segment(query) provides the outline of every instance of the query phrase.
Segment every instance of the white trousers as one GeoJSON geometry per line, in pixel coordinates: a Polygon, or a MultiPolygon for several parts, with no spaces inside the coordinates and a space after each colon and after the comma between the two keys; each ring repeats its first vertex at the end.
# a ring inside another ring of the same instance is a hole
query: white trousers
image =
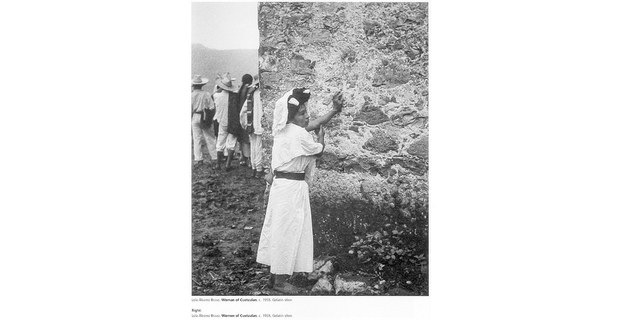
{"type": "Polygon", "coordinates": [[[213,125],[212,125],[207,128],[202,128],[200,125],[200,114],[192,114],[192,131],[193,143],[194,161],[199,161],[203,160],[203,154],[202,152],[203,138],[207,148],[211,160],[215,160],[217,158],[216,151],[216,140],[214,132],[213,125]]]}
{"type": "Polygon", "coordinates": [[[252,169],[255,169],[259,171],[263,171],[262,162],[262,136],[253,133],[249,135],[250,141],[251,157],[251,161],[252,169]]]}
{"type": "Polygon", "coordinates": [[[224,150],[231,151],[235,151],[235,146],[237,142],[237,138],[233,134],[229,134],[227,130],[227,125],[220,123],[219,122],[218,137],[217,136],[216,151],[219,152],[224,152],[224,150]]]}
{"type": "Polygon", "coordinates": [[[251,157],[251,144],[248,142],[247,142],[240,143],[241,147],[240,145],[241,152],[244,157],[251,157]]]}

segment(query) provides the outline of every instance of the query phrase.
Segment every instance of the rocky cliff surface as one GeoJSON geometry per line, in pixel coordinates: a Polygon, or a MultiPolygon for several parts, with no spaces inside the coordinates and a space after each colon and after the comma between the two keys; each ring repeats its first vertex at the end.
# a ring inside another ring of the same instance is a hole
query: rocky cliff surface
{"type": "MultiPolygon", "coordinates": [[[[342,91],[347,102],[342,113],[334,118],[326,128],[326,151],[320,161],[311,194],[314,214],[319,228],[330,228],[331,222],[342,224],[336,234],[351,235],[373,231],[359,216],[369,212],[390,210],[416,221],[417,235],[426,234],[428,186],[428,23],[426,3],[259,3],[260,46],[259,51],[259,70],[267,127],[270,131],[275,100],[293,87],[308,87],[313,94],[308,105],[311,119],[330,110],[331,97],[338,91],[342,91]]],[[[272,138],[268,132],[265,136],[266,146],[270,151],[272,138]]]]}

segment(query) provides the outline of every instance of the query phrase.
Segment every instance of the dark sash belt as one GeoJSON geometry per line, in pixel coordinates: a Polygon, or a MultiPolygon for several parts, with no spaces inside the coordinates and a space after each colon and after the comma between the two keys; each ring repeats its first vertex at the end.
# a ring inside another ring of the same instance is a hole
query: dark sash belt
{"type": "Polygon", "coordinates": [[[288,172],[274,171],[275,177],[275,178],[279,178],[291,180],[297,180],[301,181],[305,180],[305,173],[296,173],[288,172]]]}

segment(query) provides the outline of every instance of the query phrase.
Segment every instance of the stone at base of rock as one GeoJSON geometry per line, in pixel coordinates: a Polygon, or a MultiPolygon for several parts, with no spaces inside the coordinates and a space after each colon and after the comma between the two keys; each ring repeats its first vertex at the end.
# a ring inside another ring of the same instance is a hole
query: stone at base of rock
{"type": "Polygon", "coordinates": [[[333,265],[332,261],[327,261],[319,270],[319,272],[322,272],[326,274],[329,274],[333,272],[333,265]]]}
{"type": "Polygon", "coordinates": [[[316,283],[311,290],[312,293],[329,293],[333,292],[333,287],[329,280],[325,277],[324,277],[320,279],[316,283]]]}
{"type": "Polygon", "coordinates": [[[324,259],[326,260],[321,260],[315,261],[314,265],[315,269],[313,272],[308,275],[308,280],[316,280],[320,278],[321,276],[325,275],[330,274],[333,272],[334,268],[332,261],[330,260],[324,259]]]}
{"type": "Polygon", "coordinates": [[[368,280],[358,277],[349,277],[345,276],[337,275],[334,281],[335,293],[337,294],[342,293],[355,294],[370,291],[370,287],[368,284],[368,280]]]}

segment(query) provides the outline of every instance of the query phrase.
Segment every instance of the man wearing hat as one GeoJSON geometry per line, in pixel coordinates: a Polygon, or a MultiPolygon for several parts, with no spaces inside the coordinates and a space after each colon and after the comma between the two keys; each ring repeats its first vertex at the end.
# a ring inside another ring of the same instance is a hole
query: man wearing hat
{"type": "Polygon", "coordinates": [[[240,124],[235,124],[234,119],[230,119],[229,112],[235,110],[229,110],[230,107],[236,108],[236,103],[234,103],[237,93],[237,89],[232,82],[233,80],[227,72],[224,76],[218,75],[216,82],[216,91],[213,95],[216,108],[216,113],[214,118],[218,123],[218,135],[216,144],[217,158],[216,168],[220,170],[220,164],[224,158],[224,152],[226,152],[228,157],[226,164],[226,168],[228,171],[231,167],[231,163],[237,141],[237,137],[235,135],[236,125],[240,127],[240,124]]]}
{"type": "Polygon", "coordinates": [[[195,75],[192,80],[192,119],[191,123],[192,127],[193,147],[195,165],[199,165],[203,163],[202,144],[202,138],[204,138],[209,155],[212,161],[216,159],[216,140],[212,123],[203,119],[206,115],[205,111],[213,112],[215,107],[209,94],[203,90],[204,85],[208,82],[208,79],[203,78],[199,75],[195,75]]]}

